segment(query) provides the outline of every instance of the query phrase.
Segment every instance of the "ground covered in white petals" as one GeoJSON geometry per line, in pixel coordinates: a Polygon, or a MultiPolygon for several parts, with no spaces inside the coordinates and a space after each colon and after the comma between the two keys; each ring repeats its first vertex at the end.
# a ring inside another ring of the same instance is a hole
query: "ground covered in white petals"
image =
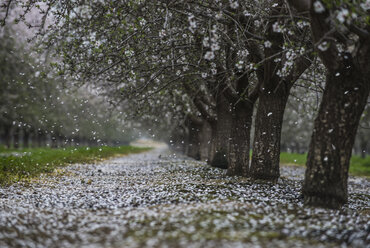
{"type": "Polygon", "coordinates": [[[277,184],[257,184],[242,178],[226,177],[224,171],[210,167],[203,163],[169,154],[164,146],[149,152],[123,157],[92,165],[73,165],[57,171],[51,176],[43,176],[30,182],[24,182],[0,188],[0,247],[193,247],[370,247],[370,180],[363,178],[350,178],[349,187],[350,196],[349,203],[340,210],[329,210],[309,208],[304,207],[300,192],[304,171],[302,167],[282,166],[281,171],[282,176],[277,184]]]}

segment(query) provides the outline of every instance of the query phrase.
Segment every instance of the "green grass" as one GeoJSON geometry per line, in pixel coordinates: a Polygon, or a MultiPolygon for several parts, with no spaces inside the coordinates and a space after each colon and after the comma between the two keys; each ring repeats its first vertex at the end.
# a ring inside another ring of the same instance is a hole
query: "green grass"
{"type": "Polygon", "coordinates": [[[104,146],[102,147],[95,147],[63,148],[59,149],[43,148],[17,149],[19,150],[0,148],[0,185],[4,185],[13,183],[23,179],[34,177],[42,173],[49,173],[53,172],[55,168],[74,163],[90,163],[99,160],[117,155],[121,155],[133,153],[137,153],[149,150],[151,148],[142,148],[129,146],[111,147],[104,146]]]}
{"type": "MultiPolygon", "coordinates": [[[[359,156],[353,155],[350,162],[350,166],[349,171],[351,175],[362,176],[370,177],[370,156],[365,157],[367,158],[362,158],[359,156]]],[[[307,157],[307,154],[288,153],[284,152],[280,154],[280,163],[283,164],[294,165],[305,166],[307,157]]]]}

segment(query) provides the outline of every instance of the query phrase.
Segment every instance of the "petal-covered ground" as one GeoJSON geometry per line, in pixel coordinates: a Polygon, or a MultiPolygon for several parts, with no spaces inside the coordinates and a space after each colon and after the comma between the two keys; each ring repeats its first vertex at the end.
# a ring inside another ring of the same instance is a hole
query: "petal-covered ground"
{"type": "Polygon", "coordinates": [[[370,247],[370,180],[363,178],[349,178],[349,203],[340,210],[331,210],[308,208],[303,205],[300,192],[304,171],[302,167],[282,166],[281,171],[282,176],[277,184],[256,184],[242,178],[226,177],[224,171],[210,167],[204,163],[170,154],[164,146],[148,152],[114,159],[96,164],[74,165],[58,170],[51,176],[43,176],[30,182],[19,183],[8,187],[0,188],[0,247],[193,247],[370,247]]]}

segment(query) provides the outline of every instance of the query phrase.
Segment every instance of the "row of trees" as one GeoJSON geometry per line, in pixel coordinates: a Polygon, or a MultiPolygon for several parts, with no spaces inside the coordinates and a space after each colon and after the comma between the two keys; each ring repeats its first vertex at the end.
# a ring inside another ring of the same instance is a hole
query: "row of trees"
{"type": "Polygon", "coordinates": [[[34,57],[27,55],[28,49],[22,48],[22,44],[10,36],[10,29],[6,29],[0,38],[0,66],[1,70],[0,85],[0,106],[1,110],[0,121],[0,143],[7,147],[15,147],[44,146],[59,147],[69,145],[89,145],[120,144],[127,143],[133,138],[121,118],[117,118],[119,112],[107,110],[109,106],[105,101],[94,95],[85,88],[71,87],[71,83],[61,78],[53,79],[53,73],[41,64],[45,63],[44,55],[39,61],[34,57]]]}
{"type": "Polygon", "coordinates": [[[171,141],[179,148],[185,142],[188,154],[198,158],[206,158],[211,165],[226,168],[228,174],[275,181],[279,176],[280,143],[284,112],[292,88],[298,81],[312,91],[318,83],[326,80],[309,147],[307,168],[303,189],[306,204],[330,207],[338,207],[347,201],[347,184],[349,163],[357,129],[369,95],[370,85],[370,70],[368,66],[370,51],[369,1],[352,2],[346,1],[254,1],[250,0],[238,1],[214,0],[196,1],[132,1],[65,1],[61,2],[45,1],[43,5],[34,1],[24,4],[25,12],[33,8],[38,8],[42,17],[36,25],[49,25],[48,30],[40,29],[40,35],[43,45],[56,45],[56,53],[62,57],[62,62],[55,64],[61,74],[77,75],[81,81],[100,85],[103,95],[108,96],[120,108],[133,109],[140,117],[144,126],[156,124],[162,132],[172,129],[171,141]],[[253,119],[255,124],[253,143],[250,142],[253,119]],[[249,162],[249,152],[252,148],[253,154],[249,162]]]}

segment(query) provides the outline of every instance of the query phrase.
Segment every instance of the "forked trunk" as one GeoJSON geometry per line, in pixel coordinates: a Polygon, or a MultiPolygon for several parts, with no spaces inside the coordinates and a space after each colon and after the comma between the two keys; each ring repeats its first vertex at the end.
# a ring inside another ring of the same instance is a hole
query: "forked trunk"
{"type": "Polygon", "coordinates": [[[356,133],[362,113],[367,102],[370,86],[369,79],[369,75],[365,75],[353,65],[350,69],[344,69],[338,72],[327,75],[326,85],[318,114],[314,124],[314,130],[312,135],[308,153],[307,166],[303,188],[304,202],[309,205],[336,208],[347,202],[348,193],[347,190],[347,185],[349,164],[356,133]]]}
{"type": "Polygon", "coordinates": [[[276,181],[279,177],[280,145],[283,116],[289,93],[279,89],[277,92],[265,91],[260,93],[255,124],[255,133],[253,145],[253,151],[250,172],[252,179],[258,179],[276,181]]]}
{"type": "Polygon", "coordinates": [[[240,176],[249,177],[249,163],[250,141],[250,135],[252,122],[253,110],[253,104],[243,103],[245,102],[238,102],[234,107],[232,111],[232,124],[230,138],[229,163],[227,174],[231,176],[240,176]]]}

